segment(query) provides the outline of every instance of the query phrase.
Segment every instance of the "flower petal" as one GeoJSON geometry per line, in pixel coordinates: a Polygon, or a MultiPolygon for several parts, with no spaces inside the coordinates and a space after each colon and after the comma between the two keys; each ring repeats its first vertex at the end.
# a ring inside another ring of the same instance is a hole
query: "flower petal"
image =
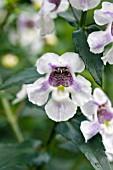
{"type": "Polygon", "coordinates": [[[72,86],[73,90],[71,94],[72,94],[72,99],[78,106],[82,106],[83,105],[90,100],[91,96],[91,89],[92,91],[91,87],[91,83],[83,77],[79,75],[74,79],[74,82],[72,86]]]}
{"type": "Polygon", "coordinates": [[[60,57],[56,54],[54,53],[48,53],[44,54],[41,58],[38,59],[36,64],[37,68],[37,71],[41,74],[48,73],[52,71],[52,65],[53,67],[56,66],[58,63],[58,57],[60,57]]]}
{"type": "Polygon", "coordinates": [[[98,122],[94,122],[84,121],[81,123],[80,129],[82,132],[85,139],[85,143],[86,142],[98,133],[100,129],[100,124],[98,122]]]}
{"type": "Polygon", "coordinates": [[[103,61],[105,66],[108,61],[109,64],[113,64],[113,47],[107,52],[108,53],[101,58],[103,61]]]}
{"type": "Polygon", "coordinates": [[[50,85],[49,85],[47,80],[45,78],[41,78],[39,79],[33,84],[27,86],[27,92],[29,101],[32,102],[32,103],[37,105],[40,106],[46,103],[48,98],[49,93],[51,90],[50,85]]]}
{"type": "Polygon", "coordinates": [[[92,0],[70,0],[71,5],[75,8],[78,9],[82,9],[80,10],[86,11],[90,9],[95,8],[100,2],[100,0],[94,0],[96,1],[92,0]]]}
{"type": "Polygon", "coordinates": [[[97,31],[90,34],[89,35],[87,40],[90,47],[90,51],[96,54],[97,53],[102,53],[104,51],[104,47],[108,44],[113,41],[113,38],[111,34],[111,30],[110,32],[109,30],[111,26],[110,24],[106,31],[97,31]]]}
{"type": "Polygon", "coordinates": [[[103,2],[102,5],[102,9],[98,10],[95,10],[94,15],[95,22],[99,25],[105,25],[109,23],[113,22],[113,3],[107,2],[103,2]]]}
{"type": "Polygon", "coordinates": [[[67,97],[67,98],[63,100],[58,102],[59,101],[54,101],[56,100],[52,99],[46,104],[45,109],[47,114],[49,118],[57,122],[64,121],[66,121],[74,116],[75,112],[76,114],[77,107],[72,100],[67,97]]]}
{"type": "Polygon", "coordinates": [[[97,114],[98,105],[95,104],[93,100],[92,100],[88,102],[84,105],[80,107],[83,114],[88,118],[90,119],[88,120],[93,120],[91,119],[95,117],[93,116],[97,114]]]}
{"type": "Polygon", "coordinates": [[[93,95],[95,102],[96,102],[100,105],[108,103],[109,100],[105,93],[99,88],[95,88],[93,95]]]}
{"type": "Polygon", "coordinates": [[[54,28],[54,22],[52,18],[50,18],[49,14],[43,15],[40,13],[39,12],[39,17],[37,21],[37,28],[39,29],[41,37],[42,36],[46,36],[44,35],[51,34],[53,32],[54,28]]]}
{"type": "Polygon", "coordinates": [[[26,89],[27,85],[23,84],[21,89],[16,95],[16,99],[13,100],[12,104],[15,104],[23,100],[23,98],[24,100],[27,95],[27,93],[26,89]]]}
{"type": "Polygon", "coordinates": [[[43,15],[49,14],[55,7],[56,5],[54,3],[50,3],[49,0],[42,0],[42,2],[41,11],[43,15]]]}
{"type": "Polygon", "coordinates": [[[68,52],[66,53],[61,56],[60,55],[60,60],[62,63],[66,63],[64,64],[69,67],[72,71],[73,72],[82,72],[85,68],[85,66],[82,60],[77,53],[72,52],[68,52]]]}

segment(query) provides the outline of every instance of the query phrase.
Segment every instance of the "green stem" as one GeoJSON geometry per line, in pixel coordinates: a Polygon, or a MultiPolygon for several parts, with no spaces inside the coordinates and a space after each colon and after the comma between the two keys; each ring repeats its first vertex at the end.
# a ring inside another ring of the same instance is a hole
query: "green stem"
{"type": "Polygon", "coordinates": [[[82,14],[79,26],[82,27],[85,25],[87,15],[87,11],[82,11],[82,14]]]}
{"type": "Polygon", "coordinates": [[[74,17],[76,19],[77,23],[79,22],[77,17],[75,13],[71,4],[69,0],[68,0],[69,4],[70,7],[74,17]]]}
{"type": "Polygon", "coordinates": [[[18,141],[19,142],[23,142],[24,140],[23,136],[18,125],[16,118],[13,113],[11,109],[8,101],[5,97],[5,93],[3,92],[1,92],[1,100],[5,113],[6,116],[8,121],[12,128],[18,141]]]}

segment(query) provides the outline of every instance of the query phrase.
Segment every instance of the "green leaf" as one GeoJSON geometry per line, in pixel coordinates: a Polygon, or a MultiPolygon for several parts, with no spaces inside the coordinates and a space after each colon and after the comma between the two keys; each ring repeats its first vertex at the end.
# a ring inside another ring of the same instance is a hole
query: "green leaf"
{"type": "Polygon", "coordinates": [[[28,84],[32,83],[37,80],[37,79],[41,77],[41,75],[37,72],[35,67],[31,67],[33,68],[28,68],[25,70],[11,77],[4,82],[0,85],[0,90],[2,90],[15,86],[24,84],[28,84]]]}
{"type": "Polygon", "coordinates": [[[95,170],[111,170],[110,165],[108,161],[104,151],[104,147],[102,143],[102,140],[99,135],[97,135],[90,140],[86,143],[80,130],[80,124],[83,119],[84,121],[84,116],[81,116],[81,117],[74,119],[68,122],[59,123],[56,128],[56,131],[64,137],[73,143],[74,143],[75,147],[78,146],[78,147],[84,154],[91,163],[95,170]]]}
{"type": "Polygon", "coordinates": [[[73,33],[73,40],[76,50],[79,54],[80,56],[83,60],[85,64],[87,69],[88,69],[95,80],[97,84],[100,84],[98,85],[102,86],[102,80],[103,68],[103,64],[101,58],[101,54],[95,54],[90,52],[90,49],[87,42],[87,38],[85,34],[85,30],[84,32],[81,28],[80,30],[78,30],[74,32],[73,33]]]}
{"type": "Polygon", "coordinates": [[[71,11],[66,12],[68,11],[57,14],[62,18],[65,19],[68,23],[74,27],[78,26],[77,22],[73,15],[71,11]]]}
{"type": "Polygon", "coordinates": [[[27,166],[29,166],[34,165],[39,166],[43,164],[48,162],[50,157],[49,156],[43,149],[41,151],[41,142],[39,141],[27,141],[21,144],[0,144],[0,170],[26,170],[27,166]]]}

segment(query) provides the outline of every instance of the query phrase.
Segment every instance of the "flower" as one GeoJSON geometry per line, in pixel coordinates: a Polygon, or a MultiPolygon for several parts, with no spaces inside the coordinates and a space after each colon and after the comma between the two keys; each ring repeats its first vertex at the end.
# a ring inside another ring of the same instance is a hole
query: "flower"
{"type": "Polygon", "coordinates": [[[85,105],[81,106],[82,113],[89,119],[82,122],[80,128],[82,132],[86,142],[94,136],[99,132],[101,134],[103,141],[103,143],[105,147],[107,155],[109,155],[111,159],[111,152],[113,155],[113,109],[111,105],[111,103],[109,99],[106,95],[101,89],[97,88],[94,91],[93,95],[91,100],[86,103],[85,105]],[[110,153],[110,149],[111,147],[111,151],[110,153]]]}
{"type": "Polygon", "coordinates": [[[85,11],[89,10],[90,9],[95,8],[100,2],[100,0],[69,0],[71,4],[74,8],[79,9],[85,11]]]}
{"type": "Polygon", "coordinates": [[[37,23],[37,27],[40,31],[40,35],[43,36],[44,36],[53,32],[54,28],[54,23],[53,19],[57,17],[57,14],[64,11],[68,9],[69,3],[68,5],[68,1],[64,0],[43,0],[42,3],[41,9],[39,13],[39,17],[37,23]]]}
{"type": "Polygon", "coordinates": [[[20,43],[23,47],[29,48],[30,51],[35,54],[40,52],[42,50],[44,43],[42,37],[41,38],[39,32],[36,27],[36,26],[38,18],[38,14],[36,13],[26,12],[24,12],[20,14],[17,21],[17,31],[12,30],[10,33],[9,38],[12,43],[12,44],[16,44],[20,43]]]}
{"type": "MultiPolygon", "coordinates": [[[[88,37],[88,43],[90,47],[90,51],[94,53],[102,53],[104,50],[105,46],[111,43],[113,43],[113,3],[107,2],[103,2],[102,5],[102,9],[98,10],[95,10],[94,14],[94,18],[96,23],[101,26],[105,25],[106,27],[105,31],[98,31],[91,33],[88,37]]],[[[112,46],[104,55],[101,59],[102,59],[105,65],[106,65],[107,61],[109,64],[113,64],[113,54],[112,56],[113,50],[113,44],[112,46]]]]}
{"type": "Polygon", "coordinates": [[[89,100],[89,99],[91,95],[91,83],[83,77],[79,75],[77,76],[74,75],[74,72],[81,72],[84,70],[85,66],[83,62],[79,57],[78,54],[72,52],[68,52],[60,56],[54,53],[47,53],[42,56],[37,62],[37,70],[39,74],[48,74],[44,77],[40,78],[35,82],[33,84],[27,85],[27,92],[29,101],[36,105],[40,106],[46,103],[47,102],[49,93],[52,92],[52,96],[51,98],[45,106],[45,109],[47,114],[49,118],[55,121],[65,121],[73,117],[76,112],[77,108],[77,106],[81,106],[82,105],[89,100]]]}

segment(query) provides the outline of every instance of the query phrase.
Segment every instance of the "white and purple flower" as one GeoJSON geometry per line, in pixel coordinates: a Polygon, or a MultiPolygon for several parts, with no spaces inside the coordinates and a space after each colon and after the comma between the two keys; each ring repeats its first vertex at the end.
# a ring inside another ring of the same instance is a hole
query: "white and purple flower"
{"type": "Polygon", "coordinates": [[[27,92],[29,101],[36,105],[40,106],[46,103],[48,99],[49,93],[52,92],[52,96],[51,98],[45,106],[45,109],[47,114],[49,118],[55,121],[66,121],[74,116],[75,112],[76,114],[77,107],[82,105],[88,101],[89,101],[91,94],[91,83],[83,77],[79,75],[75,76],[74,72],[81,72],[84,70],[85,66],[83,62],[79,57],[78,54],[72,52],[68,52],[60,56],[54,53],[47,53],[42,56],[37,62],[37,70],[39,74],[48,74],[44,77],[40,78],[35,82],[33,84],[27,85],[27,92]]]}
{"type": "MultiPolygon", "coordinates": [[[[102,9],[98,10],[95,10],[94,14],[94,18],[96,23],[101,26],[106,26],[106,30],[104,31],[98,31],[91,33],[88,37],[88,43],[90,47],[90,51],[94,53],[102,53],[104,50],[105,46],[111,43],[113,44],[113,8],[113,3],[107,2],[103,2],[102,5],[102,9]]],[[[109,64],[113,64],[113,45],[112,46],[107,52],[106,51],[103,57],[101,58],[103,61],[105,65],[108,61],[109,64]]]]}
{"type": "Polygon", "coordinates": [[[77,9],[84,10],[82,11],[87,11],[87,10],[95,8],[100,2],[100,0],[69,0],[72,6],[77,9]]]}
{"type": "Polygon", "coordinates": [[[54,23],[55,22],[52,20],[56,18],[58,13],[63,12],[67,10],[69,5],[67,0],[43,0],[42,3],[41,9],[39,13],[39,17],[37,23],[37,27],[40,31],[40,35],[43,36],[44,36],[53,32],[54,28],[54,23]]]}
{"type": "Polygon", "coordinates": [[[97,88],[94,91],[93,95],[91,100],[81,107],[82,113],[90,120],[86,120],[82,122],[80,128],[82,132],[86,142],[94,136],[99,132],[101,134],[106,151],[107,155],[109,155],[111,158],[111,154],[113,154],[113,109],[111,105],[111,103],[109,99],[106,95],[101,89],[97,88]],[[110,151],[111,148],[111,153],[110,151]]]}

